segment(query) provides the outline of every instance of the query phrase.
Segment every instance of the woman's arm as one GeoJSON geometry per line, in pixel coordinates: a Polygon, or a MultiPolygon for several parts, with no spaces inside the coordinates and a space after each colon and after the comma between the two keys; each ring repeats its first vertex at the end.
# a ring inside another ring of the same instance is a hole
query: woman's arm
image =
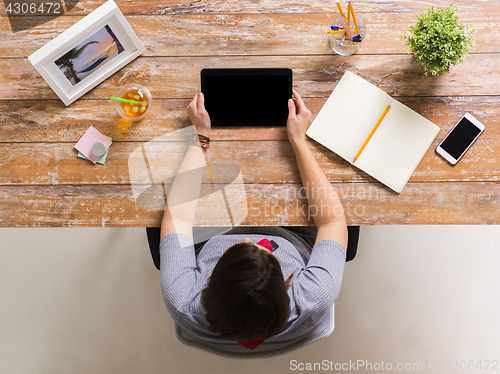
{"type": "Polygon", "coordinates": [[[293,90],[294,98],[289,100],[289,117],[287,123],[287,131],[290,142],[294,150],[304,189],[305,189],[309,207],[309,211],[314,220],[318,232],[316,243],[326,239],[334,240],[341,244],[344,248],[347,248],[347,228],[344,211],[340,200],[335,190],[331,185],[324,173],[318,164],[311,151],[307,145],[305,132],[308,126],[311,113],[306,107],[303,101],[296,91],[293,90]]]}
{"type": "MultiPolygon", "coordinates": [[[[161,238],[173,233],[178,233],[183,234],[192,239],[192,229],[195,217],[201,185],[201,181],[203,170],[206,164],[204,153],[207,151],[196,145],[190,145],[182,163],[174,179],[167,198],[166,207],[162,220],[161,231],[161,238]]],[[[204,105],[204,97],[202,93],[198,93],[186,109],[193,125],[195,126],[197,134],[203,135],[208,137],[210,133],[211,124],[209,116],[204,105]]]]}

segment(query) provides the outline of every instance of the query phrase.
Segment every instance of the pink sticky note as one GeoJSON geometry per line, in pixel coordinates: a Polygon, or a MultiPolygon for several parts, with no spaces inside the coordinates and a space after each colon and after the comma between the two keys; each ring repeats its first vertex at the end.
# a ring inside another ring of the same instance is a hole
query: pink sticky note
{"type": "Polygon", "coordinates": [[[89,128],[75,146],[75,148],[79,151],[95,164],[100,158],[100,156],[95,156],[92,152],[92,146],[98,142],[103,143],[107,150],[112,143],[112,141],[105,136],[92,126],[89,127],[89,128]]]}

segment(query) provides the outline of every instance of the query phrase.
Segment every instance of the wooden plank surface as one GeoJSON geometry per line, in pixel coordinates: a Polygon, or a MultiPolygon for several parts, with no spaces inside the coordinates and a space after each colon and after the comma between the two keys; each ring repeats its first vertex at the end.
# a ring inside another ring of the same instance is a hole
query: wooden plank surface
{"type": "MultiPolygon", "coordinates": [[[[296,56],[292,59],[286,56],[255,56],[250,60],[244,56],[208,57],[139,57],[82,97],[84,99],[106,99],[117,91],[119,86],[132,82],[148,82],[147,86],[154,98],[191,98],[200,88],[200,70],[207,67],[235,68],[248,67],[290,67],[294,73],[294,83],[304,97],[328,97],[331,92],[345,71],[349,70],[361,76],[393,96],[450,96],[473,95],[500,95],[500,73],[499,54],[473,54],[468,56],[463,64],[452,67],[449,74],[437,77],[423,77],[423,68],[414,64],[413,57],[406,55],[364,55],[344,57],[336,56],[296,56]]],[[[20,100],[35,99],[57,99],[56,95],[26,59],[18,60],[0,59],[0,71],[4,72],[0,78],[1,89],[0,99],[20,100]]]]}
{"type": "MultiPolygon", "coordinates": [[[[150,115],[143,120],[133,124],[120,118],[115,112],[114,104],[108,100],[79,100],[67,107],[58,100],[0,100],[0,122],[2,126],[0,133],[0,143],[45,142],[69,142],[76,143],[90,125],[112,137],[114,141],[124,141],[147,142],[167,133],[191,125],[185,111],[190,99],[154,99],[150,115]]],[[[481,120],[487,127],[481,138],[500,139],[500,127],[495,125],[500,123],[500,96],[490,96],[399,97],[395,98],[441,127],[436,139],[442,139],[463,114],[465,109],[481,120]]],[[[286,128],[213,128],[211,134],[214,140],[237,140],[241,139],[260,140],[287,140],[286,128]]],[[[315,117],[325,102],[326,98],[305,98],[305,103],[315,117]]],[[[297,90],[301,91],[301,87],[297,86],[297,90]]]]}
{"type": "MultiPolygon", "coordinates": [[[[120,185],[133,183],[133,172],[129,167],[129,159],[133,151],[141,147],[138,143],[119,142],[114,144],[105,165],[94,165],[87,161],[76,157],[77,152],[71,143],[32,143],[6,144],[0,148],[0,185],[10,186],[19,185],[70,185],[77,184],[94,185],[107,184],[120,185]]],[[[231,163],[239,167],[246,183],[301,183],[293,151],[288,141],[269,141],[255,142],[251,147],[247,147],[248,141],[234,140],[236,141],[212,141],[208,158],[210,164],[231,163]]],[[[440,181],[500,181],[500,163],[496,162],[500,157],[500,143],[495,139],[480,138],[477,143],[455,167],[450,165],[433,152],[439,141],[435,140],[409,181],[427,182],[440,181]]],[[[331,182],[375,182],[375,180],[316,142],[310,141],[309,145],[316,159],[331,182]]],[[[169,142],[157,144],[156,151],[148,153],[149,162],[164,163],[163,174],[168,175],[175,172],[183,157],[169,142]]]]}
{"type": "MultiPolygon", "coordinates": [[[[286,14],[220,14],[127,16],[128,21],[147,49],[143,56],[157,56],[258,55],[299,55],[322,54],[335,55],[326,42],[328,38],[325,32],[338,13],[286,14]]],[[[399,39],[399,35],[408,35],[408,26],[413,23],[419,13],[410,12],[406,13],[367,13],[361,15],[367,26],[367,35],[357,54],[399,54],[406,53],[408,49],[404,41],[399,39]]],[[[0,23],[0,35],[3,41],[0,47],[0,55],[4,57],[23,58],[37,50],[83,17],[66,15],[22,32],[13,34],[9,23],[4,19],[0,23]]],[[[500,32],[497,26],[500,22],[500,12],[482,11],[460,12],[460,19],[463,23],[476,29],[473,35],[475,42],[469,53],[500,53],[500,46],[497,42],[500,32]]],[[[33,16],[22,19],[24,23],[35,22],[41,18],[33,16]]]]}
{"type": "MultiPolygon", "coordinates": [[[[492,182],[475,182],[461,183],[445,182],[432,184],[423,190],[421,183],[409,183],[400,195],[386,189],[381,189],[378,183],[365,185],[361,187],[351,184],[333,184],[341,197],[349,224],[374,225],[387,223],[400,224],[470,224],[470,217],[474,216],[476,224],[498,224],[498,216],[497,209],[500,202],[500,184],[492,182]],[[408,209],[401,209],[402,205],[408,209]]],[[[0,186],[0,204],[2,211],[0,218],[0,226],[7,227],[53,226],[57,227],[68,226],[159,226],[163,211],[149,211],[138,208],[131,194],[129,186],[102,185],[97,189],[90,186],[24,186],[20,187],[0,186]]],[[[312,219],[308,220],[308,213],[305,199],[300,198],[300,185],[280,184],[245,184],[248,206],[248,215],[241,226],[278,225],[288,226],[312,224],[312,219]]],[[[211,226],[210,212],[198,211],[196,226],[211,226]]]]}
{"type": "MultiPolygon", "coordinates": [[[[499,43],[500,1],[464,0],[456,3],[461,21],[476,28],[474,45],[464,63],[452,68],[449,74],[439,77],[425,77],[399,36],[407,34],[408,26],[429,4],[447,8],[449,3],[439,0],[423,1],[356,2],[355,10],[368,24],[367,35],[357,55],[347,57],[336,56],[330,49],[324,32],[338,12],[334,1],[242,0],[219,1],[157,0],[115,1],[147,49],[143,55],[116,73],[70,106],[66,108],[28,61],[28,56],[106,1],[89,0],[78,4],[64,16],[42,24],[43,16],[19,17],[18,22],[33,22],[33,28],[13,34],[4,10],[0,5],[0,85],[0,227],[51,226],[158,226],[163,212],[144,210],[143,201],[136,201],[133,190],[138,185],[128,165],[134,151],[156,141],[157,161],[162,173],[173,173],[182,154],[171,150],[171,145],[179,140],[174,137],[167,141],[162,137],[191,125],[184,109],[200,86],[199,71],[205,67],[291,67],[294,72],[294,84],[315,117],[345,71],[353,71],[438,125],[440,132],[401,194],[397,194],[313,141],[308,143],[323,170],[341,196],[350,224],[500,224],[500,174],[500,47],[499,43]],[[486,124],[486,131],[458,165],[452,167],[435,154],[434,148],[466,110],[486,124]],[[108,97],[128,82],[141,82],[149,88],[154,98],[152,111],[145,120],[133,124],[118,117],[108,97]],[[114,140],[105,165],[94,165],[77,157],[73,146],[91,124],[114,140]],[[168,156],[162,165],[162,149],[168,156]]],[[[208,161],[214,164],[231,161],[241,169],[249,213],[241,226],[313,224],[307,216],[306,201],[300,194],[300,178],[285,128],[231,128],[213,129],[208,161]]],[[[202,206],[196,225],[210,225],[213,220],[202,206]]]]}
{"type": "MultiPolygon", "coordinates": [[[[291,0],[202,0],[198,1],[188,0],[116,0],[115,2],[124,14],[163,15],[204,14],[229,14],[233,13],[248,14],[269,14],[278,13],[283,14],[334,13],[338,12],[335,2],[320,0],[301,1],[291,0]]],[[[422,0],[394,0],[384,2],[362,1],[356,1],[355,6],[356,13],[395,13],[420,12],[432,5],[444,8],[448,7],[450,2],[446,0],[434,0],[430,2],[422,0]]],[[[485,0],[474,1],[470,0],[460,0],[453,3],[465,12],[476,11],[498,12],[498,0],[489,1],[485,0]]],[[[74,15],[86,15],[107,1],[105,0],[89,0],[80,2],[67,14],[74,15]]],[[[0,13],[2,17],[6,14],[4,7],[0,7],[0,13]]]]}

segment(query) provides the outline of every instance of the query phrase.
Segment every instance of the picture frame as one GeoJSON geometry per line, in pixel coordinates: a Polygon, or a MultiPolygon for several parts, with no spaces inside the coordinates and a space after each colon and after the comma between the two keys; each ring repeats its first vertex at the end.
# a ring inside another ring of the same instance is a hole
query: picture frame
{"type": "Polygon", "coordinates": [[[109,0],[105,3],[28,57],[31,63],[63,102],[67,106],[89,91],[104,80],[133,60],[146,50],[118,7],[113,0],[109,0]]]}

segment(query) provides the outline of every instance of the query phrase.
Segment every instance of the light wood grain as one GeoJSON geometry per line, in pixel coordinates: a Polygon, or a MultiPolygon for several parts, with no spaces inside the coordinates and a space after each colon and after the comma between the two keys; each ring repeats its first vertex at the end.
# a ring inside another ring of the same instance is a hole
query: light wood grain
{"type": "MultiPolygon", "coordinates": [[[[140,57],[135,60],[82,97],[84,99],[108,98],[122,85],[132,82],[139,82],[145,84],[155,98],[191,98],[200,88],[200,71],[207,67],[233,68],[242,67],[290,67],[294,73],[294,83],[305,97],[328,97],[338,81],[345,71],[349,70],[361,76],[393,96],[433,96],[500,95],[500,65],[496,54],[477,54],[468,56],[463,64],[452,67],[448,75],[423,77],[423,67],[414,64],[413,57],[407,55],[359,56],[342,57],[338,56],[296,56],[292,58],[280,56],[257,56],[250,59],[238,56],[224,57],[140,57]]],[[[57,96],[33,67],[28,60],[5,60],[0,60],[0,69],[3,73],[0,77],[0,83],[3,88],[0,92],[0,99],[56,99],[57,96]]]]}
{"type": "MultiPolygon", "coordinates": [[[[333,184],[341,196],[349,224],[375,225],[380,224],[420,224],[424,222],[428,224],[500,224],[500,218],[497,213],[500,196],[500,184],[492,182],[480,182],[456,183],[431,183],[423,189],[421,183],[409,183],[400,195],[389,190],[379,188],[378,184],[364,184],[360,187],[355,184],[333,184]]],[[[148,211],[137,207],[128,186],[44,186],[22,187],[0,186],[0,204],[2,211],[0,218],[0,227],[85,226],[114,226],[119,227],[142,226],[159,226],[163,211],[148,211]]],[[[308,214],[305,200],[300,197],[300,185],[274,184],[257,185],[251,184],[246,186],[248,206],[248,216],[241,226],[256,226],[265,225],[274,226],[313,225],[312,216],[308,214]]],[[[210,214],[206,212],[198,212],[196,226],[211,226],[211,221],[203,218],[210,214]]]]}
{"type": "MultiPolygon", "coordinates": [[[[154,99],[151,112],[144,120],[134,123],[120,119],[114,108],[114,103],[108,100],[79,100],[67,107],[58,100],[20,100],[16,101],[0,100],[0,142],[16,143],[23,142],[77,142],[90,125],[117,141],[149,141],[168,133],[191,125],[187,115],[186,108],[190,101],[186,99],[154,99]]],[[[487,126],[481,138],[496,139],[500,138],[500,127],[496,126],[500,121],[500,96],[456,96],[452,97],[398,97],[397,99],[442,128],[436,138],[441,139],[461,117],[465,111],[472,113],[487,126]]],[[[287,140],[286,128],[247,128],[213,128],[211,133],[214,140],[287,140]]],[[[305,98],[305,104],[311,110],[313,119],[325,103],[326,99],[305,98]]],[[[296,89],[302,94],[301,87],[297,84],[296,89]]]]}
{"type": "MultiPolygon", "coordinates": [[[[173,174],[183,154],[169,147],[179,141],[176,131],[191,126],[185,108],[200,87],[199,71],[206,67],[291,67],[294,72],[294,85],[315,117],[345,71],[352,71],[369,81],[439,126],[440,132],[401,194],[397,194],[314,141],[307,142],[313,154],[342,199],[349,224],[500,224],[499,204],[500,196],[500,89],[499,38],[500,10],[498,2],[461,0],[458,4],[460,21],[476,28],[474,45],[464,63],[452,68],[449,74],[439,77],[424,77],[422,67],[416,65],[399,35],[405,34],[417,15],[430,5],[447,7],[449,3],[441,0],[427,1],[354,2],[355,12],[367,22],[368,33],[357,55],[346,57],[337,56],[330,49],[324,32],[338,13],[335,1],[249,0],[212,1],[164,0],[115,0],[147,49],[145,53],[68,107],[63,104],[31,65],[26,57],[106,1],[102,0],[81,1],[66,15],[42,24],[44,16],[18,17],[18,22],[32,23],[34,28],[13,34],[4,10],[0,6],[0,85],[0,227],[59,226],[159,226],[162,211],[139,208],[161,202],[165,193],[163,187],[139,178],[129,171],[129,162],[134,150],[154,144],[157,154],[148,153],[157,183],[163,173],[173,174]],[[467,110],[486,124],[486,131],[458,164],[452,167],[434,153],[435,146],[467,110]],[[151,113],[141,122],[133,123],[120,119],[108,97],[129,82],[140,82],[151,90],[154,99],[151,113]],[[114,140],[105,165],[96,165],[76,157],[74,145],[91,124],[114,140]],[[137,186],[146,190],[137,198],[137,186]]],[[[284,128],[213,128],[208,160],[213,166],[230,161],[239,167],[245,184],[248,214],[242,226],[279,225],[311,225],[295,159],[284,128]]],[[[201,206],[196,225],[213,226],[212,210],[201,206]]],[[[202,194],[210,194],[211,186],[205,173],[202,194]]]]}
{"type": "MultiPolygon", "coordinates": [[[[117,142],[112,145],[105,165],[95,164],[76,157],[77,152],[71,143],[39,143],[5,144],[0,149],[0,185],[71,185],[75,184],[92,185],[112,184],[116,185],[132,183],[134,170],[129,168],[129,160],[133,151],[141,148],[141,143],[117,142]]],[[[213,141],[207,158],[212,165],[230,162],[239,167],[246,183],[301,183],[300,176],[295,161],[295,156],[289,142],[285,141],[213,141]]],[[[416,182],[451,181],[500,181],[500,142],[496,139],[480,138],[477,142],[456,166],[451,166],[434,152],[437,140],[431,146],[410,180],[416,182]]],[[[328,179],[332,182],[377,182],[372,178],[316,142],[310,141],[309,146],[328,179]]],[[[185,153],[177,151],[174,142],[157,142],[154,150],[148,153],[149,162],[161,166],[162,171],[160,175],[174,175],[185,153]]]]}
{"type": "MultiPolygon", "coordinates": [[[[308,14],[218,14],[147,16],[127,16],[128,21],[146,48],[145,56],[154,56],[263,55],[303,55],[334,54],[327,43],[328,37],[325,32],[338,14],[323,12],[308,14]]],[[[419,13],[365,13],[362,17],[367,26],[367,34],[357,54],[399,54],[406,53],[408,48],[398,36],[407,34],[408,26],[413,23],[419,13]]],[[[0,47],[0,56],[12,58],[25,58],[84,17],[63,16],[56,19],[19,33],[12,34],[9,22],[0,22],[0,37],[3,41],[0,47]]],[[[494,13],[485,10],[480,12],[466,12],[459,17],[465,25],[473,26],[477,30],[472,34],[475,41],[469,53],[500,53],[500,45],[496,42],[500,35],[497,25],[500,24],[500,12],[494,13]]],[[[21,20],[26,24],[31,21],[35,23],[39,16],[21,20]]]]}
{"type": "MultiPolygon", "coordinates": [[[[218,0],[214,1],[210,0],[197,1],[183,0],[117,0],[116,3],[124,14],[163,15],[172,15],[217,13],[265,14],[282,13],[291,14],[324,13],[322,12],[334,13],[338,12],[335,2],[326,2],[322,0],[301,1],[291,0],[218,0]]],[[[431,5],[447,8],[451,2],[444,0],[425,1],[419,0],[396,0],[387,2],[357,1],[353,4],[356,13],[383,13],[390,12],[394,13],[419,12],[424,10],[431,5]]],[[[498,5],[495,1],[479,0],[481,1],[460,0],[454,2],[462,12],[479,11],[499,12],[498,5]]],[[[84,1],[80,0],[77,5],[67,14],[74,15],[86,15],[104,3],[106,0],[90,0],[84,1]]],[[[6,15],[4,7],[0,7],[0,15],[6,15]]],[[[344,1],[343,7],[347,6],[344,1]]]]}

